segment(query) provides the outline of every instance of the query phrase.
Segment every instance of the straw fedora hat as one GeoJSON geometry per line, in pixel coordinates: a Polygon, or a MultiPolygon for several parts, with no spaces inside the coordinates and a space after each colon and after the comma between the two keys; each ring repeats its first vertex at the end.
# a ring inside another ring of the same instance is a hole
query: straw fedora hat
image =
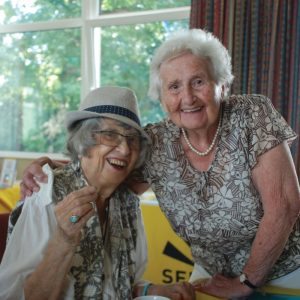
{"type": "Polygon", "coordinates": [[[124,123],[138,130],[142,136],[149,141],[149,137],[142,128],[140,122],[140,117],[136,95],[131,89],[123,87],[113,86],[104,86],[93,90],[87,95],[77,111],[71,111],[67,113],[65,123],[68,130],[70,130],[76,122],[86,119],[92,118],[105,117],[113,119],[124,123]]]}

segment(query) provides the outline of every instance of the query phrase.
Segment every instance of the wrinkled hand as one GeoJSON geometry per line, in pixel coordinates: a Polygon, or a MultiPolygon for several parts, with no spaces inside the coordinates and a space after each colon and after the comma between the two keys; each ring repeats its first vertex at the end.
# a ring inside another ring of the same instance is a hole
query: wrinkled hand
{"type": "Polygon", "coordinates": [[[35,160],[25,169],[23,173],[23,177],[21,183],[20,182],[21,199],[23,199],[27,196],[31,196],[33,192],[38,192],[40,187],[39,186],[38,182],[45,183],[46,183],[48,179],[47,175],[43,172],[42,168],[47,162],[51,168],[55,168],[56,167],[60,164],[51,160],[47,157],[42,157],[40,158],[35,160]]]}
{"type": "Polygon", "coordinates": [[[95,214],[95,211],[93,203],[95,203],[97,196],[96,188],[91,186],[87,186],[79,190],[73,192],[68,195],[60,202],[55,206],[55,213],[57,221],[58,227],[56,234],[57,234],[60,240],[73,247],[77,245],[80,241],[81,237],[81,229],[83,228],[90,217],[95,214]],[[71,223],[70,218],[73,214],[80,217],[78,223],[71,223]]]}
{"type": "Polygon", "coordinates": [[[193,285],[195,289],[200,292],[208,294],[214,296],[227,299],[240,298],[246,297],[251,294],[253,290],[246,286],[240,283],[239,277],[232,278],[226,277],[220,274],[215,274],[212,278],[194,282],[193,285]]]}
{"type": "Polygon", "coordinates": [[[166,285],[154,285],[150,287],[148,295],[159,295],[167,297],[173,300],[194,300],[195,298],[195,292],[193,287],[191,283],[185,282],[180,282],[182,283],[178,283],[166,285]]]}

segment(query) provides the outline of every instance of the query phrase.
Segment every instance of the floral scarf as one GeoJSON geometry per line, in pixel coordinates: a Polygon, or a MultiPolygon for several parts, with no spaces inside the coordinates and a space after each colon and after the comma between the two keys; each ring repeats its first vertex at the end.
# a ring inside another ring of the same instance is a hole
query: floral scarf
{"type": "MultiPolygon", "coordinates": [[[[70,274],[75,280],[74,291],[75,289],[75,299],[103,299],[104,285],[105,278],[104,269],[104,256],[106,252],[110,256],[112,275],[112,285],[117,298],[115,299],[132,299],[132,289],[136,267],[133,257],[135,258],[137,230],[137,214],[139,207],[139,201],[138,197],[134,195],[125,187],[119,187],[110,200],[110,207],[108,223],[107,234],[107,240],[104,248],[103,238],[99,218],[97,214],[89,219],[84,230],[80,244],[78,245],[74,256],[70,274]]],[[[75,161],[60,169],[55,169],[54,174],[53,201],[56,203],[63,200],[71,191],[77,190],[87,185],[86,181],[81,170],[79,161],[75,161]]]]}

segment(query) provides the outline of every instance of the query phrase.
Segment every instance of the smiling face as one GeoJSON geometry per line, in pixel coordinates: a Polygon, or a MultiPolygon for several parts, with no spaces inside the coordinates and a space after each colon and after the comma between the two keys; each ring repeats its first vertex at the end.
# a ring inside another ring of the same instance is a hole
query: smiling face
{"type": "Polygon", "coordinates": [[[161,93],[161,101],[171,120],[179,127],[191,130],[206,130],[217,122],[220,106],[220,102],[222,90],[222,86],[217,84],[212,77],[210,69],[211,65],[209,61],[198,57],[190,53],[185,53],[181,55],[166,61],[160,66],[160,77],[162,82],[161,93]]]}
{"type": "MultiPolygon", "coordinates": [[[[138,143],[132,144],[132,138],[129,138],[129,142],[120,135],[120,144],[115,146],[107,145],[112,143],[104,142],[104,138],[100,132],[95,132],[94,136],[97,144],[89,149],[88,154],[81,159],[81,165],[89,184],[99,188],[108,187],[115,188],[126,179],[129,174],[135,167],[140,151],[140,144],[138,143]]],[[[137,137],[139,131],[122,123],[111,119],[106,118],[101,121],[101,131],[105,131],[107,135],[109,132],[118,133],[122,135],[137,137]]],[[[109,139],[111,137],[107,136],[105,137],[109,139]]]]}

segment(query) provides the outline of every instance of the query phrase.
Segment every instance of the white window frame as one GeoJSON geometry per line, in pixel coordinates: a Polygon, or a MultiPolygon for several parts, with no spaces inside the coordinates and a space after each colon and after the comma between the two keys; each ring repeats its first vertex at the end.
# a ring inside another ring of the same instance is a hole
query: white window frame
{"type": "MultiPolygon", "coordinates": [[[[99,70],[96,67],[101,59],[99,34],[95,34],[95,28],[100,28],[104,26],[126,25],[153,22],[172,20],[180,20],[189,19],[190,13],[190,6],[183,6],[185,7],[141,11],[135,12],[98,15],[98,0],[86,0],[82,2],[82,14],[80,18],[74,18],[51,21],[18,24],[0,25],[0,33],[13,33],[61,29],[76,28],[81,28],[82,39],[81,44],[81,75],[83,73],[81,85],[81,101],[90,90],[99,86],[100,78],[99,70]]],[[[23,158],[27,158],[32,159],[46,155],[54,159],[65,159],[66,157],[60,154],[13,151],[0,151],[0,157],[4,158],[8,157],[23,158]]]]}

